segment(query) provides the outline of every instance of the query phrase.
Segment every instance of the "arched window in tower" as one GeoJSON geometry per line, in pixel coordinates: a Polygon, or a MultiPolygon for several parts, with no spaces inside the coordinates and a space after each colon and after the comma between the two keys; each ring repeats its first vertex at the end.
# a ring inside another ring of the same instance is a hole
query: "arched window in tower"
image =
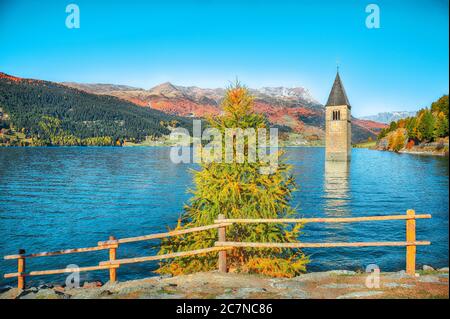
{"type": "Polygon", "coordinates": [[[333,121],[340,120],[340,111],[338,110],[336,110],[332,112],[332,119],[333,121]]]}

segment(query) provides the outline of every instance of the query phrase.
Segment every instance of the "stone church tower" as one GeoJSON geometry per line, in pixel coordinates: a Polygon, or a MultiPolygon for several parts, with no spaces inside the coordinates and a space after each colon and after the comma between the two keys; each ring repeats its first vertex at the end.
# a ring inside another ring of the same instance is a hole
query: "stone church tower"
{"type": "Polygon", "coordinates": [[[326,161],[350,161],[351,155],[351,107],[346,94],[339,75],[338,71],[325,108],[326,110],[326,133],[326,161]]]}

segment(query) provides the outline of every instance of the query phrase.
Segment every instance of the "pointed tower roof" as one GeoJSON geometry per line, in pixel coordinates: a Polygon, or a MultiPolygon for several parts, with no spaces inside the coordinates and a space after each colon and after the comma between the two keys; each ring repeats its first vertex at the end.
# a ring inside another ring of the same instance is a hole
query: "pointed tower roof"
{"type": "Polygon", "coordinates": [[[348,105],[350,108],[350,104],[347,97],[346,93],[339,75],[339,72],[337,72],[335,80],[326,105],[327,106],[348,105]]]}

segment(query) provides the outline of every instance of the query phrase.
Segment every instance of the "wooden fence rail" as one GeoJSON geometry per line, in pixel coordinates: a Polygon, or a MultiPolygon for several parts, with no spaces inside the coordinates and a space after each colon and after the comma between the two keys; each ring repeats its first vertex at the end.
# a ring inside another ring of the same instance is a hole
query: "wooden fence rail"
{"type": "Polygon", "coordinates": [[[428,214],[416,215],[414,210],[408,210],[406,215],[397,215],[339,218],[304,218],[282,219],[225,219],[221,213],[214,224],[186,229],[134,237],[117,239],[111,235],[107,241],[99,241],[96,247],[68,249],[56,251],[27,254],[24,249],[20,249],[18,254],[5,256],[4,259],[9,260],[17,259],[17,272],[5,274],[4,278],[12,278],[17,277],[19,289],[25,289],[25,277],[30,276],[36,276],[99,270],[109,270],[109,280],[114,283],[117,279],[117,269],[122,265],[197,255],[218,252],[218,268],[220,272],[227,272],[227,250],[238,248],[308,248],[367,247],[389,246],[393,247],[406,246],[406,272],[410,275],[414,275],[416,267],[416,246],[431,245],[430,241],[416,241],[416,219],[427,219],[432,217],[428,214]],[[406,220],[406,241],[388,242],[348,242],[326,243],[268,243],[246,242],[226,242],[226,228],[234,224],[265,223],[343,223],[354,222],[385,221],[389,220],[406,220]],[[212,229],[218,229],[218,239],[214,246],[201,249],[158,255],[121,259],[117,259],[117,252],[119,244],[158,239],[203,231],[212,229]],[[26,259],[31,258],[90,252],[108,249],[109,255],[109,260],[100,262],[97,266],[34,271],[26,272],[26,259]]]}

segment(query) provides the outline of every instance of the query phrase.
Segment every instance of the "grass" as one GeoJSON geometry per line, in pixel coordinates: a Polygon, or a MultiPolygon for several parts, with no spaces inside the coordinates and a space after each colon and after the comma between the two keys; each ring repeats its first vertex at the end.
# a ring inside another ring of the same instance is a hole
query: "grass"
{"type": "Polygon", "coordinates": [[[364,142],[353,145],[354,148],[374,148],[376,145],[376,141],[367,141],[365,142],[364,142]]]}

